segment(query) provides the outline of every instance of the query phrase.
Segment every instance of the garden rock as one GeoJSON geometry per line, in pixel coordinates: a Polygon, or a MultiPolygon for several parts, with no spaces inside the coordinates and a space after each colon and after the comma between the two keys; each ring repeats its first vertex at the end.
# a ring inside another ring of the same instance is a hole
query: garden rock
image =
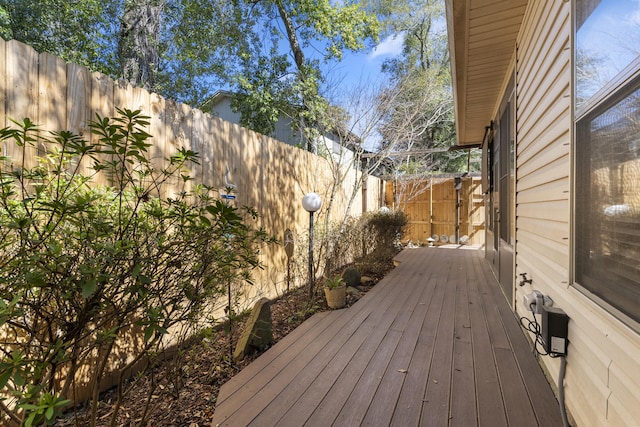
{"type": "Polygon", "coordinates": [[[361,290],[355,287],[347,287],[346,292],[351,295],[360,295],[361,291],[361,290]]]}
{"type": "Polygon", "coordinates": [[[270,305],[270,300],[266,298],[262,298],[256,302],[246,323],[242,334],[236,346],[233,359],[237,361],[241,360],[249,353],[266,349],[273,342],[273,335],[271,314],[270,305]]]}

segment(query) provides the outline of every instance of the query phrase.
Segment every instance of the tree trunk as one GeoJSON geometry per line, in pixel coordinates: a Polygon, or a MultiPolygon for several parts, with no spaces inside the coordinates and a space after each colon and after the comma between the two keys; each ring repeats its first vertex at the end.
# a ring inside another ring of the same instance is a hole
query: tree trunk
{"type": "MultiPolygon", "coordinates": [[[[298,78],[302,84],[303,89],[301,95],[303,107],[305,111],[309,111],[309,97],[317,97],[317,82],[308,81],[307,76],[309,72],[304,53],[297,36],[294,23],[282,0],[276,0],[275,2],[278,12],[286,30],[287,36],[294,58],[298,74],[298,78]],[[306,93],[311,84],[316,93],[310,94],[306,93]]],[[[316,138],[307,138],[305,128],[316,124],[314,123],[308,123],[306,119],[301,117],[300,129],[305,137],[308,151],[317,154],[318,150],[318,146],[316,138]]]]}
{"type": "Polygon", "coordinates": [[[152,91],[156,89],[156,75],[158,70],[159,54],[159,40],[161,24],[161,16],[166,0],[126,0],[124,7],[124,12],[121,20],[119,44],[118,48],[121,66],[122,77],[136,86],[152,91]]]}

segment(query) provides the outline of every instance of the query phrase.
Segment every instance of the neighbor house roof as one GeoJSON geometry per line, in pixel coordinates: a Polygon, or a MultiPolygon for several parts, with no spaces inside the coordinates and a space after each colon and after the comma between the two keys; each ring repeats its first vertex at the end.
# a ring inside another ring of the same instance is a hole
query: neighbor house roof
{"type": "Polygon", "coordinates": [[[447,22],[455,103],[457,137],[459,146],[474,145],[482,142],[485,128],[493,120],[494,111],[515,49],[516,39],[528,0],[446,0],[447,22]]]}

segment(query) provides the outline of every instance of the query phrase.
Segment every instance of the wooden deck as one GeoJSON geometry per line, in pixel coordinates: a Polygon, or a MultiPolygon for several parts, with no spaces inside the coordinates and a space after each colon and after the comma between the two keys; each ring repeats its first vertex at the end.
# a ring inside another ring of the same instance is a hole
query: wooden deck
{"type": "Polygon", "coordinates": [[[547,381],[532,354],[530,347],[486,262],[482,250],[442,248],[405,249],[397,258],[402,263],[354,305],[348,309],[316,314],[224,385],[219,395],[212,425],[254,426],[355,426],[360,425],[383,426],[562,426],[559,406],[547,381]]]}

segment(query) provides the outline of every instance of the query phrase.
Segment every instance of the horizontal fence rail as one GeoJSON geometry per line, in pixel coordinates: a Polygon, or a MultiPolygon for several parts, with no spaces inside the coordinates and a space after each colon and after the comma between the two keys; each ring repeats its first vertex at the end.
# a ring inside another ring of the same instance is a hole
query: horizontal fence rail
{"type": "MultiPolygon", "coordinates": [[[[284,248],[285,232],[289,230],[304,240],[308,228],[309,214],[302,208],[301,199],[306,192],[315,191],[327,201],[333,184],[332,165],[326,159],[192,108],[131,85],[123,80],[114,80],[105,75],[71,63],[46,53],[39,54],[32,48],[19,42],[0,40],[0,127],[15,126],[12,122],[29,118],[44,131],[71,131],[89,140],[97,138],[90,133],[89,123],[97,117],[113,117],[118,109],[139,110],[150,118],[148,133],[152,135],[150,153],[152,160],[162,166],[163,159],[172,156],[180,147],[199,152],[201,164],[191,164],[189,172],[195,182],[224,190],[227,182],[236,186],[235,203],[239,206],[252,206],[260,215],[260,225],[281,243],[262,248],[261,259],[264,269],[254,271],[253,286],[247,286],[240,304],[244,309],[261,297],[274,298],[290,285],[287,279],[288,258],[284,248]]],[[[331,214],[337,219],[345,215],[358,216],[364,212],[376,210],[383,204],[384,182],[374,177],[366,177],[362,189],[353,186],[361,177],[361,172],[351,168],[333,200],[331,214]]],[[[1,167],[18,167],[15,148],[8,142],[2,146],[2,156],[9,157],[1,167]]],[[[293,287],[305,284],[306,275],[299,275],[290,282],[293,287]]],[[[35,164],[38,149],[23,161],[31,165],[35,164]]],[[[106,177],[97,175],[95,182],[106,182],[106,177]]],[[[82,391],[77,389],[76,400],[82,400],[82,391]]],[[[307,260],[295,261],[302,266],[307,260]]]]}

